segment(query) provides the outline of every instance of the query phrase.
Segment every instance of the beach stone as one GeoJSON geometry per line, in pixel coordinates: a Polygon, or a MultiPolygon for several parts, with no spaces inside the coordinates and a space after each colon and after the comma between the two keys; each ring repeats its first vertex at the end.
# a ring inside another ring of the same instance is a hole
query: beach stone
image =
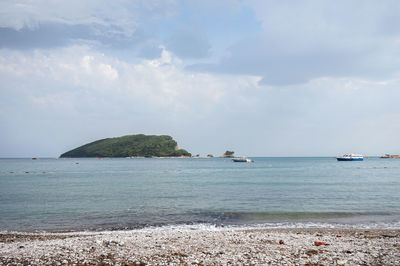
{"type": "Polygon", "coordinates": [[[359,259],[363,260],[365,256],[366,255],[360,252],[359,251],[356,255],[359,259]]]}
{"type": "Polygon", "coordinates": [[[318,254],[318,250],[312,249],[310,249],[305,252],[308,256],[318,255],[316,254],[318,254]]]}
{"type": "MultiPolygon", "coordinates": [[[[334,265],[355,265],[359,264],[374,265],[396,265],[400,258],[396,243],[400,243],[400,235],[392,238],[375,238],[369,239],[352,237],[353,233],[333,232],[318,230],[325,236],[318,240],[331,243],[331,246],[315,247],[309,244],[315,241],[315,230],[302,230],[303,234],[297,235],[298,229],[285,231],[277,230],[259,230],[255,231],[224,229],[220,231],[184,230],[172,230],[150,231],[134,231],[105,233],[94,233],[89,236],[65,236],[49,233],[42,234],[40,242],[35,241],[38,237],[24,238],[24,249],[17,248],[22,244],[18,238],[13,242],[4,242],[0,244],[0,262],[7,265],[15,265],[19,262],[27,265],[30,260],[32,265],[60,265],[67,260],[67,264],[90,265],[100,264],[109,265],[130,265],[139,263],[154,265],[188,265],[192,264],[215,265],[231,264],[236,265],[300,265],[311,264],[334,265]],[[336,237],[337,233],[344,235],[339,242],[336,237]],[[279,245],[280,240],[290,244],[279,245]],[[156,248],[156,244],[164,249],[156,248]]],[[[367,235],[380,235],[381,231],[373,231],[367,235]]]]}

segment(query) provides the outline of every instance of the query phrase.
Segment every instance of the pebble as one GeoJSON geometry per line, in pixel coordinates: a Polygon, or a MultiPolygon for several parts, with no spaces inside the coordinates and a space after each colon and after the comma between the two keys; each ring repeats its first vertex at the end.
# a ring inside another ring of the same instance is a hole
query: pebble
{"type": "Polygon", "coordinates": [[[368,234],[378,236],[373,238],[357,237],[367,234],[360,230],[346,231],[323,229],[301,229],[301,235],[298,229],[284,229],[280,230],[268,229],[258,229],[248,230],[225,227],[213,231],[201,230],[164,230],[144,231],[93,232],[89,234],[69,234],[45,233],[34,235],[24,235],[0,233],[0,265],[33,264],[37,265],[96,264],[142,265],[149,264],[177,265],[182,264],[202,264],[206,265],[225,264],[260,265],[267,264],[290,265],[319,264],[340,265],[373,264],[394,265],[400,261],[400,256],[397,245],[400,241],[400,230],[373,231],[368,234]],[[315,247],[313,242],[322,240],[332,245],[315,247]],[[394,237],[380,237],[384,233],[394,237]],[[339,233],[345,236],[340,238],[335,237],[339,233]]]}

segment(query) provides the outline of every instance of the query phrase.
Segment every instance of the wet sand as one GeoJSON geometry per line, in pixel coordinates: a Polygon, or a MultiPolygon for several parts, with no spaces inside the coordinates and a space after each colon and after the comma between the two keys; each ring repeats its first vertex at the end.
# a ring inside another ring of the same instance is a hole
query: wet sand
{"type": "Polygon", "coordinates": [[[12,265],[16,264],[31,265],[99,265],[242,265],[378,265],[400,265],[400,230],[312,229],[230,229],[224,228],[213,230],[194,230],[188,229],[115,231],[108,232],[60,233],[0,233],[0,265],[12,265]]]}

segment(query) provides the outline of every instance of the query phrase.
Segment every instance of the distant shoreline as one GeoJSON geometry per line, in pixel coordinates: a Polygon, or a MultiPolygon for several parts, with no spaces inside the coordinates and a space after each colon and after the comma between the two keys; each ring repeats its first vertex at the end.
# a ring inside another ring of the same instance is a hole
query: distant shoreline
{"type": "MultiPolygon", "coordinates": [[[[189,159],[193,158],[194,159],[198,158],[207,159],[231,159],[233,158],[218,156],[211,157],[203,156],[195,157],[197,156],[187,157],[182,157],[178,156],[178,157],[173,156],[167,157],[149,157],[139,156],[137,157],[100,157],[106,159],[128,159],[143,158],[147,159],[156,158],[182,158],[189,159]]],[[[40,159],[95,159],[99,157],[61,157],[63,158],[57,157],[43,157],[37,156],[35,157],[0,157],[0,159],[28,159],[32,160],[34,158],[39,160],[40,159]]],[[[250,155],[245,157],[252,158],[332,158],[336,159],[336,156],[252,156],[250,155]]],[[[383,156],[378,155],[375,155],[371,156],[364,156],[364,160],[366,158],[372,158],[385,159],[381,157],[383,156]]],[[[241,156],[236,156],[239,157],[241,156]]]]}

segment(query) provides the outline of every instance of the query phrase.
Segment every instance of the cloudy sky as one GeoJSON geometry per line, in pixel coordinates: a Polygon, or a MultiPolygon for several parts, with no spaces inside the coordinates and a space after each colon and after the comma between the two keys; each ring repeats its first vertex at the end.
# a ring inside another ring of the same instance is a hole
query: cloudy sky
{"type": "Polygon", "coordinates": [[[97,139],[138,133],[172,135],[181,146],[194,154],[222,154],[226,149],[234,150],[238,155],[259,156],[333,156],[349,152],[376,155],[400,152],[400,2],[396,0],[375,1],[369,0],[304,1],[240,0],[164,0],[157,1],[139,0],[85,0],[1,0],[0,5],[0,157],[32,157],[45,156],[56,157],[68,150],[97,139]]]}

